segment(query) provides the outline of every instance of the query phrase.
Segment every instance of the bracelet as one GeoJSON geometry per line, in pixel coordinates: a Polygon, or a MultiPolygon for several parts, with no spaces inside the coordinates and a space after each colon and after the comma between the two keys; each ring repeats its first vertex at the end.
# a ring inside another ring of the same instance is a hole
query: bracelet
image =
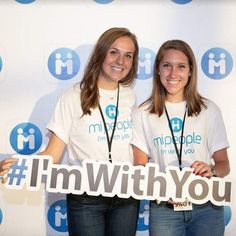
{"type": "Polygon", "coordinates": [[[213,166],[211,168],[212,176],[214,177],[218,177],[216,172],[213,166]]]}

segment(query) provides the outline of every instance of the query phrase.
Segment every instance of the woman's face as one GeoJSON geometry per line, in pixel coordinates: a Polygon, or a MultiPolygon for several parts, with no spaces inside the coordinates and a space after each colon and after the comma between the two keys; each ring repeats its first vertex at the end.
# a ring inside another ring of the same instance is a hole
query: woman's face
{"type": "Polygon", "coordinates": [[[133,64],[133,59],[135,47],[133,41],[128,37],[121,37],[116,40],[113,43],[110,48],[109,48],[104,61],[103,61],[101,70],[99,75],[98,82],[98,86],[102,88],[109,89],[113,89],[117,87],[118,82],[127,76],[133,64]]]}
{"type": "Polygon", "coordinates": [[[184,100],[184,90],[190,76],[190,69],[188,57],[182,52],[178,50],[173,49],[169,49],[164,52],[164,55],[160,63],[159,67],[160,75],[160,79],[162,84],[166,90],[167,96],[167,100],[171,102],[180,102],[184,100]]]}

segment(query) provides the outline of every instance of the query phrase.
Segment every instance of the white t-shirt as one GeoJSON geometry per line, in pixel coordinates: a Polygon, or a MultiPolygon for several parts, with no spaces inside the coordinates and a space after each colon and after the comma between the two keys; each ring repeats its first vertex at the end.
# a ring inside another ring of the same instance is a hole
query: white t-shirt
{"type": "MultiPolygon", "coordinates": [[[[101,115],[98,108],[94,109],[91,114],[82,116],[81,102],[80,97],[80,90],[79,85],[75,85],[61,96],[56,106],[54,114],[47,128],[53,132],[67,144],[69,164],[77,165],[81,165],[81,162],[86,159],[93,160],[108,160],[108,146],[104,126],[101,115]]],[[[132,137],[132,129],[131,114],[135,105],[135,96],[131,88],[120,86],[120,90],[117,122],[112,144],[111,153],[113,161],[128,161],[133,163],[133,156],[132,149],[130,145],[130,141],[132,137]]],[[[100,105],[105,119],[110,139],[114,122],[118,88],[115,90],[107,90],[99,89],[100,99],[100,105]]]]}
{"type": "MultiPolygon", "coordinates": [[[[209,100],[205,100],[205,104],[207,105],[207,109],[203,108],[199,115],[190,117],[186,116],[184,127],[182,154],[182,167],[189,167],[195,160],[200,160],[209,164],[211,163],[211,158],[214,152],[221,149],[226,148],[229,146],[227,139],[226,132],[220,109],[216,104],[209,100]]],[[[148,155],[151,162],[158,163],[160,167],[160,171],[164,171],[167,166],[179,166],[178,158],[175,149],[173,140],[165,111],[160,117],[155,114],[151,114],[147,111],[148,105],[145,105],[135,111],[133,117],[133,140],[130,142],[148,155]]],[[[186,102],[176,103],[171,103],[167,102],[166,106],[171,122],[175,140],[176,140],[178,150],[180,150],[181,134],[183,123],[183,119],[185,111],[186,102]]]]}

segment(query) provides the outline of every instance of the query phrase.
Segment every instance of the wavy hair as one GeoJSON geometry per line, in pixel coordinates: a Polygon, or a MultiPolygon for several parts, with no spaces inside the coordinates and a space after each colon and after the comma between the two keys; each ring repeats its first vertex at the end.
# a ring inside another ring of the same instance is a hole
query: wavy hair
{"type": "Polygon", "coordinates": [[[98,40],[94,48],[87,65],[85,69],[84,74],[82,80],[80,84],[81,94],[81,106],[83,111],[83,115],[87,114],[91,115],[91,109],[98,107],[99,101],[99,95],[97,81],[98,83],[98,78],[102,65],[103,61],[104,61],[108,51],[111,46],[114,42],[116,40],[121,37],[129,37],[132,41],[135,48],[133,58],[133,63],[131,68],[127,76],[120,81],[121,84],[126,86],[131,84],[134,80],[137,72],[138,66],[138,57],[139,49],[137,40],[135,35],[126,28],[121,28],[115,27],[109,29],[102,34],[98,40]]]}
{"type": "Polygon", "coordinates": [[[204,102],[204,98],[198,93],[197,88],[197,65],[195,57],[193,52],[190,46],[184,41],[175,39],[176,40],[170,40],[163,43],[158,52],[155,59],[153,77],[153,87],[151,95],[146,101],[140,105],[146,104],[150,105],[148,109],[150,113],[157,114],[160,116],[164,113],[164,107],[167,97],[166,89],[165,89],[160,80],[160,76],[159,67],[164,55],[167,50],[174,49],[180,51],[186,55],[188,59],[190,70],[190,75],[187,84],[184,89],[184,97],[186,101],[188,109],[188,116],[199,115],[203,107],[205,108],[207,107],[204,102]]]}

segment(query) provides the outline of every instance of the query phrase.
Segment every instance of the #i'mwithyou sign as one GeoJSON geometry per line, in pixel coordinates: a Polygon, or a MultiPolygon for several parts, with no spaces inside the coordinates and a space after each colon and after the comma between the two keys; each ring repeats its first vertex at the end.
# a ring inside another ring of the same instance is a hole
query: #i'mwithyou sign
{"type": "Polygon", "coordinates": [[[187,197],[193,203],[198,204],[202,204],[209,201],[216,205],[229,205],[231,201],[232,183],[221,178],[213,177],[209,179],[205,177],[198,176],[193,174],[193,169],[189,168],[183,168],[181,172],[178,167],[168,167],[165,173],[159,171],[159,166],[153,163],[149,163],[145,166],[134,166],[127,162],[114,162],[112,163],[104,161],[99,162],[87,160],[83,161],[82,166],[72,166],[60,164],[53,164],[52,157],[48,156],[34,155],[29,156],[15,155],[18,160],[12,167],[8,175],[8,180],[5,186],[9,189],[21,189],[26,185],[27,190],[34,191],[39,190],[43,178],[46,179],[46,190],[49,192],[54,192],[80,194],[86,193],[93,196],[102,195],[108,197],[116,196],[123,198],[133,197],[139,199],[166,201],[170,198],[178,202],[184,201],[187,197]]]}

